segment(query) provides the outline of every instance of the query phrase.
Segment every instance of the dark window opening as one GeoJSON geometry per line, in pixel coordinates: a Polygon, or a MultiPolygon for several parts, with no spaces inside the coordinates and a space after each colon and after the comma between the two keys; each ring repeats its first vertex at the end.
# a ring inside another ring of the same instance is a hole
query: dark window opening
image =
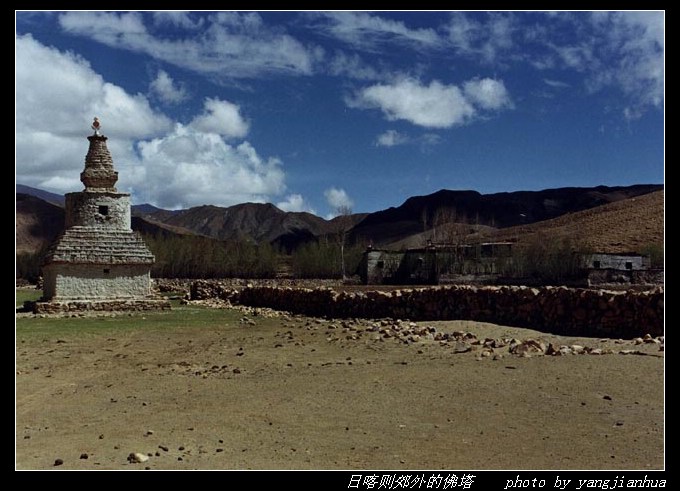
{"type": "Polygon", "coordinates": [[[600,269],[600,266],[601,264],[599,260],[595,260],[597,261],[593,261],[593,268],[596,269],[600,269]]]}
{"type": "Polygon", "coordinates": [[[625,269],[630,270],[634,269],[633,268],[633,266],[632,262],[626,262],[625,265],[625,269]]]}
{"type": "Polygon", "coordinates": [[[98,213],[101,215],[107,216],[109,212],[109,207],[105,205],[99,205],[98,208],[98,213]]]}
{"type": "Polygon", "coordinates": [[[384,266],[384,262],[385,261],[381,260],[377,262],[377,267],[379,268],[383,268],[384,266]]]}
{"type": "Polygon", "coordinates": [[[110,269],[108,268],[106,268],[103,270],[104,274],[108,274],[110,273],[110,269]]]}

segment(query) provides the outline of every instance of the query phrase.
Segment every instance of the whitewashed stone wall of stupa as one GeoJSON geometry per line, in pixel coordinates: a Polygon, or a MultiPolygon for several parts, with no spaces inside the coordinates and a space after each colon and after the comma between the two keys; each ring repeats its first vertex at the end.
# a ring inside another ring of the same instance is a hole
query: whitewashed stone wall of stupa
{"type": "Polygon", "coordinates": [[[66,194],[65,208],[66,212],[66,228],[77,225],[123,229],[130,230],[131,226],[131,218],[130,195],[126,193],[105,193],[76,192],[66,194]]]}
{"type": "Polygon", "coordinates": [[[44,296],[54,300],[79,299],[143,298],[150,294],[150,280],[149,265],[143,264],[136,265],[126,264],[113,265],[89,264],[53,264],[44,267],[44,296]]]}

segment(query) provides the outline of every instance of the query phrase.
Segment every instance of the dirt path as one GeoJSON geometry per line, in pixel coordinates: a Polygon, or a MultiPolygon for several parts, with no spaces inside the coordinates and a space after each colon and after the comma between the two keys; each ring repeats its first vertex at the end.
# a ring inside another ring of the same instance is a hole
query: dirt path
{"type": "Polygon", "coordinates": [[[369,320],[330,330],[328,322],[305,318],[255,318],[255,326],[240,321],[242,313],[227,311],[219,325],[178,327],[171,330],[138,328],[110,335],[17,336],[16,468],[52,468],[56,459],[63,459],[63,468],[84,469],[124,468],[205,469],[250,468],[257,469],[414,468],[437,469],[656,469],[664,467],[663,414],[664,353],[655,345],[616,344],[613,340],[579,339],[550,336],[523,329],[468,322],[419,323],[445,331],[471,331],[479,337],[541,338],[546,341],[615,349],[639,349],[654,356],[586,355],[516,357],[499,348],[502,358],[479,358],[479,350],[455,354],[453,346],[431,341],[406,344],[355,329],[370,326],[369,320]],[[132,464],[126,460],[131,452],[151,453],[148,463],[132,464]]]}

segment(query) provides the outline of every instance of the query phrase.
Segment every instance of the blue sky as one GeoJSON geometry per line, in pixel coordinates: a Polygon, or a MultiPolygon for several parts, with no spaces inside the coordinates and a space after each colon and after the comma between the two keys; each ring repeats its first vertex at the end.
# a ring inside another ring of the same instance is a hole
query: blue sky
{"type": "Polygon", "coordinates": [[[664,179],[664,16],[662,12],[295,12],[16,12],[16,181],[59,193],[82,190],[80,178],[92,116],[99,116],[120,175],[119,190],[132,192],[134,202],[174,208],[211,204],[226,206],[248,201],[273,203],[286,211],[310,211],[329,218],[341,206],[349,206],[356,212],[370,212],[401,204],[408,196],[428,194],[441,189],[471,189],[486,193],[556,187],[661,183],[664,179]]]}

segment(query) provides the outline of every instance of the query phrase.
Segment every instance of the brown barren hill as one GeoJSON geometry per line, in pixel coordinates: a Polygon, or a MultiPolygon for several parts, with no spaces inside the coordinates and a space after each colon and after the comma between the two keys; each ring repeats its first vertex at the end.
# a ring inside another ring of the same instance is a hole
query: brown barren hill
{"type": "Polygon", "coordinates": [[[529,243],[538,236],[546,236],[558,239],[567,237],[581,248],[599,252],[613,253],[642,252],[649,244],[662,245],[664,241],[664,190],[651,193],[615,202],[536,223],[497,230],[491,234],[477,235],[471,238],[479,240],[514,241],[520,243],[529,243]]]}
{"type": "Polygon", "coordinates": [[[64,211],[61,207],[36,197],[21,193],[16,193],[15,235],[17,253],[31,253],[49,245],[64,227],[64,211]]]}

